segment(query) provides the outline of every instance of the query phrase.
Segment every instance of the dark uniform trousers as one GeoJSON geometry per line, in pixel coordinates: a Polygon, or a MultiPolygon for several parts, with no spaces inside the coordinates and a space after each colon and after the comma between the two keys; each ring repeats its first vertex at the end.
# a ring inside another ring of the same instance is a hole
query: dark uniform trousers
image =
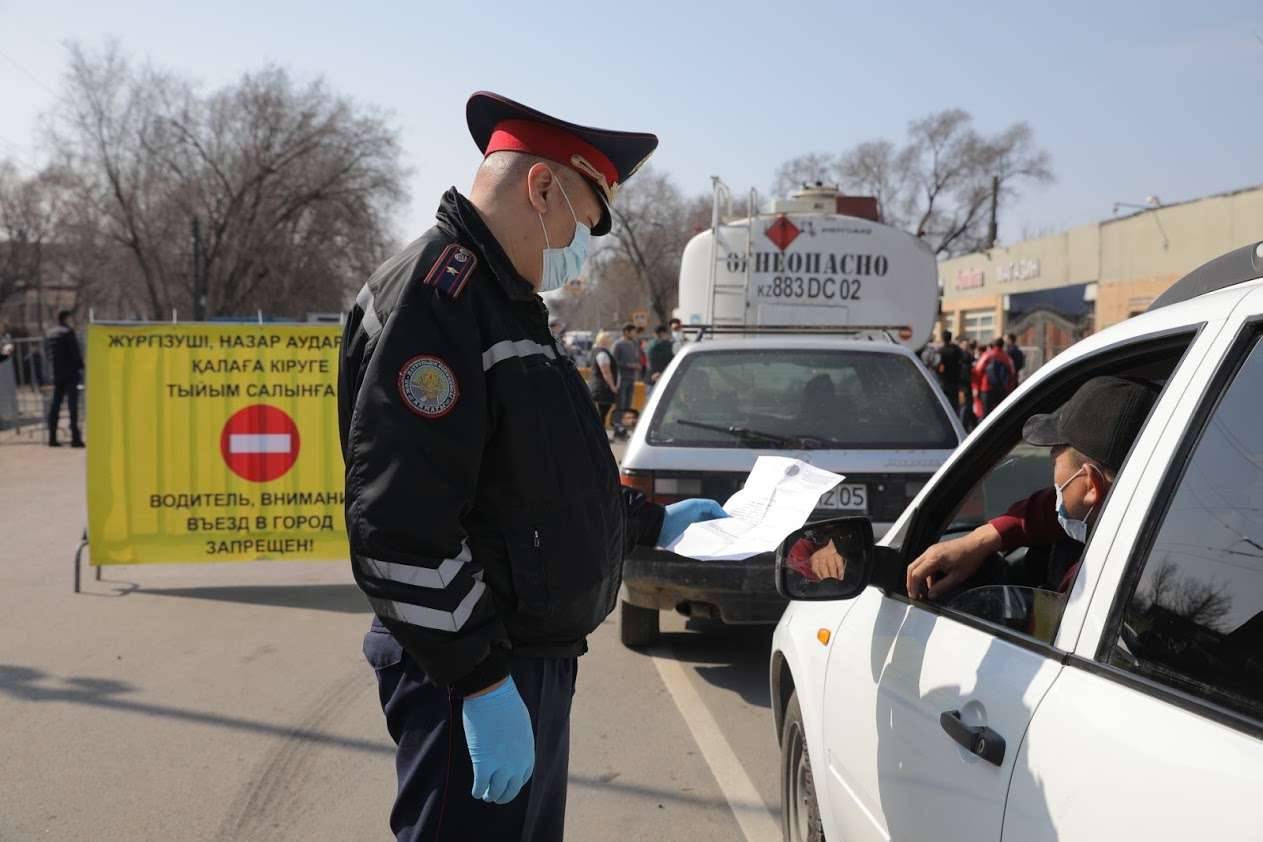
{"type": "Polygon", "coordinates": [[[513,657],[511,664],[512,677],[528,710],[535,734],[536,757],[532,778],[513,801],[504,806],[485,802],[472,797],[473,774],[463,729],[461,697],[433,683],[383,627],[375,623],[364,639],[364,654],[375,670],[388,729],[396,744],[397,795],[389,822],[398,842],[562,842],[568,772],[570,710],[577,674],[577,658],[513,657]]]}

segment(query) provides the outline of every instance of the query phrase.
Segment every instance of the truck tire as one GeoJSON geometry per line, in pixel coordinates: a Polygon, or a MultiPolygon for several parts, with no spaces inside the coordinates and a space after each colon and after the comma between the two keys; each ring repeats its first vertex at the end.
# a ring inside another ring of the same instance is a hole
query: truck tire
{"type": "Polygon", "coordinates": [[[657,641],[659,634],[659,612],[655,609],[642,608],[623,600],[620,605],[620,638],[624,645],[632,648],[649,646],[657,641]]]}
{"type": "Polygon", "coordinates": [[[786,711],[781,741],[782,825],[784,842],[825,842],[807,746],[800,706],[795,692],[791,696],[786,711]]]}

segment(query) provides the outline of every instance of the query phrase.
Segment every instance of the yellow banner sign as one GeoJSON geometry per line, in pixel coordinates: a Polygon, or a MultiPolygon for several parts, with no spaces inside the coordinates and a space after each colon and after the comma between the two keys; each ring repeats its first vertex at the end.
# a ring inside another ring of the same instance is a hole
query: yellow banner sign
{"type": "Polygon", "coordinates": [[[88,508],[91,557],[93,564],[114,564],[277,559],[343,559],[348,557],[343,507],[343,467],[338,438],[336,383],[340,327],[329,325],[171,325],[91,325],[87,337],[88,508]]]}

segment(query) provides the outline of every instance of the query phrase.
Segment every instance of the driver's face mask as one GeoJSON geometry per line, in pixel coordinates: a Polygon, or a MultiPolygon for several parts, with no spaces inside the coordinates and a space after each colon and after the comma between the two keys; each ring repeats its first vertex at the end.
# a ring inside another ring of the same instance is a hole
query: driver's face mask
{"type": "Polygon", "coordinates": [[[1075,479],[1088,470],[1085,464],[1062,484],[1055,486],[1056,498],[1056,511],[1059,524],[1065,533],[1073,540],[1079,543],[1085,543],[1088,530],[1087,519],[1091,517],[1096,506],[1092,507],[1083,519],[1077,519],[1071,518],[1065,504],[1064,497],[1064,489],[1075,479]]]}

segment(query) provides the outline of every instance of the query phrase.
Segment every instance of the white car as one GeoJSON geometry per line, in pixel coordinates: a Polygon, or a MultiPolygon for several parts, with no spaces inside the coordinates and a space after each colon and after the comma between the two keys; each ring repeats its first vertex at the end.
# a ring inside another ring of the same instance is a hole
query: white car
{"type": "MultiPolygon", "coordinates": [[[[688,497],[707,497],[723,503],[739,489],[760,455],[788,455],[845,476],[843,483],[822,497],[817,515],[847,513],[868,515],[881,527],[891,523],[965,436],[935,379],[906,347],[878,333],[871,339],[770,336],[740,339],[705,339],[684,346],[656,385],[622,461],[622,481],[664,504],[688,497]]],[[[737,623],[775,623],[787,603],[776,591],[770,553],[739,561],[697,561],[652,548],[636,548],[624,563],[620,629],[625,645],[648,645],[657,637],[660,609],[737,623]]]]}
{"type": "Polygon", "coordinates": [[[778,583],[796,599],[786,611],[774,635],[770,674],[775,722],[781,745],[786,840],[1118,840],[1263,839],[1258,800],[1263,794],[1263,310],[1262,243],[1227,254],[1185,277],[1144,314],[1083,340],[1032,375],[946,462],[875,548],[856,522],[837,525],[853,544],[851,559],[887,584],[823,593],[792,583],[779,563],[778,583]],[[1052,480],[1047,453],[1020,444],[1023,421],[1061,405],[1087,378],[1120,374],[1160,383],[1160,393],[1088,536],[1077,576],[1066,594],[971,588],[941,602],[911,601],[902,594],[903,569],[928,546],[998,514],[1052,480]]]}

